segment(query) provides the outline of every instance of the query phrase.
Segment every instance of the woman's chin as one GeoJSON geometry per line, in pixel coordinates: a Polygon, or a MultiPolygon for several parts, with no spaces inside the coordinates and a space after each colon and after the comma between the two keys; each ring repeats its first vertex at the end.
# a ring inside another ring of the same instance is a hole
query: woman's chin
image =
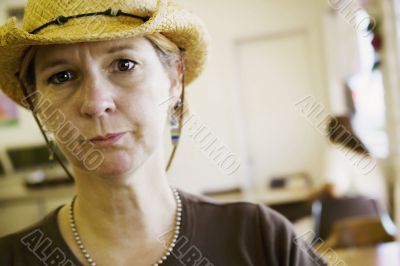
{"type": "Polygon", "coordinates": [[[139,168],[142,163],[143,163],[144,159],[142,156],[134,156],[121,153],[117,154],[105,154],[101,161],[98,161],[96,165],[94,164],[97,167],[91,167],[91,169],[83,164],[79,164],[82,171],[89,172],[99,177],[109,178],[118,177],[123,177],[129,175],[139,168]]]}
{"type": "Polygon", "coordinates": [[[138,167],[138,161],[133,159],[132,157],[128,158],[124,157],[118,158],[111,158],[105,157],[103,162],[102,163],[95,171],[98,176],[108,178],[124,176],[128,175],[135,171],[138,167]]]}

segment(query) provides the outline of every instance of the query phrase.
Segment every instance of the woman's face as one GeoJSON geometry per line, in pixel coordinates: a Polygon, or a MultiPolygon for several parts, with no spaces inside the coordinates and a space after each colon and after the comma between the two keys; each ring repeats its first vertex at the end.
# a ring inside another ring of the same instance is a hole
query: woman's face
{"type": "Polygon", "coordinates": [[[98,175],[107,177],[128,174],[136,169],[142,164],[157,150],[162,148],[163,131],[165,125],[168,106],[165,102],[172,96],[178,97],[178,82],[174,82],[159,59],[155,50],[150,42],[142,37],[111,41],[47,46],[39,48],[35,58],[35,69],[36,89],[42,97],[39,114],[47,129],[54,133],[58,144],[75,169],[83,171],[89,170],[94,172],[98,175]]]}

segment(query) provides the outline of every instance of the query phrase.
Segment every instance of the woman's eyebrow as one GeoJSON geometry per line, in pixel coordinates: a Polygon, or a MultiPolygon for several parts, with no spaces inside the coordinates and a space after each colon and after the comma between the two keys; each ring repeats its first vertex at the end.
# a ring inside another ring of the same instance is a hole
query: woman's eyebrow
{"type": "Polygon", "coordinates": [[[59,60],[50,61],[39,66],[39,70],[42,71],[46,70],[46,69],[54,67],[58,65],[61,65],[69,63],[66,60],[62,59],[57,59],[59,60]]]}
{"type": "MultiPolygon", "coordinates": [[[[46,70],[46,69],[54,67],[58,65],[68,64],[68,61],[63,59],[58,59],[56,60],[47,62],[40,66],[39,65],[39,70],[42,71],[46,70]]],[[[135,48],[131,45],[125,44],[127,45],[121,45],[113,46],[105,52],[107,53],[105,54],[110,54],[124,50],[132,50],[135,48]]]]}
{"type": "Polygon", "coordinates": [[[125,44],[127,45],[120,45],[111,47],[110,49],[105,52],[108,54],[109,54],[124,50],[132,50],[135,48],[131,45],[125,44]]]}

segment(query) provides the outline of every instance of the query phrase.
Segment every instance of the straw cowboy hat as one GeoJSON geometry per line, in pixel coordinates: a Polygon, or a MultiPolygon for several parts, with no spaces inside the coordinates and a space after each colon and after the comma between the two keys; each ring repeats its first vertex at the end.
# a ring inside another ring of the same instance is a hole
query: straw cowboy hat
{"type": "Polygon", "coordinates": [[[16,18],[10,18],[0,29],[0,87],[3,92],[20,105],[24,96],[15,73],[20,72],[21,62],[25,51],[31,46],[53,44],[100,41],[131,37],[147,33],[162,33],[184,51],[185,75],[185,84],[191,83],[200,73],[206,60],[208,38],[208,34],[201,20],[189,11],[180,8],[168,0],[84,0],[28,0],[25,12],[22,29],[17,26],[16,18]]]}

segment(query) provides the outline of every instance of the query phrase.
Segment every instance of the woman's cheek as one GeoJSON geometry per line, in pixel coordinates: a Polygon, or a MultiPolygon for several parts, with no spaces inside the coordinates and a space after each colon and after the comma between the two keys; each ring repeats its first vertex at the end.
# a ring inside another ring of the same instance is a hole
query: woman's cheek
{"type": "Polygon", "coordinates": [[[35,108],[38,114],[38,116],[43,126],[44,124],[45,129],[55,134],[66,122],[70,120],[67,113],[64,109],[69,107],[67,100],[60,101],[57,97],[52,97],[49,95],[43,95],[35,102],[35,108]]]}

